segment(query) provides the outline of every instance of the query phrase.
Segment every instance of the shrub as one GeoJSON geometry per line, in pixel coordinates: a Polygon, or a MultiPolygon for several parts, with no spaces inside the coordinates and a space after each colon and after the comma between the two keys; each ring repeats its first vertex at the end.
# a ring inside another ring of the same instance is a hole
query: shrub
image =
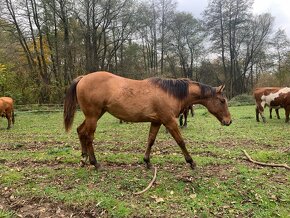
{"type": "Polygon", "coordinates": [[[251,105],[255,104],[255,103],[254,99],[252,95],[245,94],[241,94],[241,95],[236,96],[232,98],[229,102],[229,106],[236,106],[251,105]]]}

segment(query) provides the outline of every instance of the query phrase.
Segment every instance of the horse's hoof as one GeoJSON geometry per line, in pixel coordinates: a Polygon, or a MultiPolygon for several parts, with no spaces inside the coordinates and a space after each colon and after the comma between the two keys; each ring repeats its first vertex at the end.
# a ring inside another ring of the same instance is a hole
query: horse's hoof
{"type": "Polygon", "coordinates": [[[95,169],[97,170],[101,168],[101,165],[98,163],[95,164],[95,169]]]}
{"type": "Polygon", "coordinates": [[[192,170],[195,170],[196,168],[196,163],[194,161],[190,163],[190,166],[192,170]]]}
{"type": "Polygon", "coordinates": [[[149,158],[145,158],[144,156],[143,160],[147,169],[150,169],[151,167],[150,159],[149,158]]]}
{"type": "Polygon", "coordinates": [[[86,164],[86,162],[82,160],[80,162],[80,167],[84,167],[86,164]]]}
{"type": "Polygon", "coordinates": [[[152,164],[149,162],[147,162],[145,163],[146,169],[151,169],[152,168],[152,164]]]}

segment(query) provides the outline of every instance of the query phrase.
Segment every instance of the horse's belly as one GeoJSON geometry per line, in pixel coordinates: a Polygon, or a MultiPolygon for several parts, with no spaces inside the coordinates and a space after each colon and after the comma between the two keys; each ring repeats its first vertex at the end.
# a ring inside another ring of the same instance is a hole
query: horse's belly
{"type": "Polygon", "coordinates": [[[148,108],[135,106],[131,107],[128,106],[130,105],[123,106],[120,105],[108,108],[107,107],[107,112],[116,117],[119,119],[130,122],[148,122],[157,121],[158,119],[158,117],[156,113],[148,109],[148,108]]]}

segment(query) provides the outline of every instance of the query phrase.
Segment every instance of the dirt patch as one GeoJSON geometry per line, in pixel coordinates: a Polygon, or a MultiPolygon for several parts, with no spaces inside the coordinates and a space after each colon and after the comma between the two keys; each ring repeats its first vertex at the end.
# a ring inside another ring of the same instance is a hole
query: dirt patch
{"type": "Polygon", "coordinates": [[[234,140],[222,140],[214,142],[211,143],[217,146],[217,147],[230,148],[237,148],[237,147],[253,149],[276,149],[274,150],[280,149],[284,151],[289,151],[290,149],[290,147],[283,147],[275,146],[269,143],[259,142],[249,139],[237,139],[236,141],[234,140]]]}
{"type": "Polygon", "coordinates": [[[191,183],[196,181],[196,179],[203,179],[215,177],[222,181],[227,180],[229,176],[231,173],[232,172],[236,170],[234,166],[230,165],[222,164],[217,164],[215,165],[209,165],[202,167],[197,167],[197,169],[196,170],[192,172],[183,170],[176,174],[176,179],[179,180],[180,180],[186,183],[191,183]]]}
{"type": "Polygon", "coordinates": [[[77,163],[69,163],[63,162],[61,159],[63,158],[57,158],[54,160],[37,160],[39,161],[28,159],[22,159],[21,161],[17,161],[13,162],[7,161],[4,162],[4,165],[10,168],[15,168],[13,169],[21,170],[28,167],[33,168],[48,167],[55,170],[64,168],[69,167],[78,167],[81,165],[77,163]]]}
{"type": "MultiPolygon", "coordinates": [[[[56,141],[48,140],[46,141],[31,141],[27,142],[11,143],[5,143],[1,144],[0,150],[6,151],[10,150],[11,151],[23,150],[28,151],[35,151],[46,150],[49,148],[65,147],[69,144],[62,141],[56,141]]],[[[80,147],[75,145],[71,148],[75,149],[80,147]]]]}
{"type": "Polygon", "coordinates": [[[54,217],[58,218],[67,217],[89,217],[87,218],[96,217],[106,217],[107,211],[103,209],[96,206],[87,206],[83,208],[67,205],[62,202],[53,202],[49,199],[45,198],[36,198],[38,197],[29,198],[15,197],[12,193],[12,191],[7,188],[2,188],[0,195],[0,209],[5,210],[11,211],[18,217],[34,218],[47,217],[54,217]]]}
{"type": "Polygon", "coordinates": [[[146,142],[144,142],[144,146],[138,146],[138,142],[127,142],[127,143],[120,141],[109,141],[111,142],[103,141],[99,141],[95,140],[93,144],[94,144],[95,152],[108,152],[108,151],[113,153],[124,152],[137,153],[141,153],[145,152],[146,146],[146,142]]]}

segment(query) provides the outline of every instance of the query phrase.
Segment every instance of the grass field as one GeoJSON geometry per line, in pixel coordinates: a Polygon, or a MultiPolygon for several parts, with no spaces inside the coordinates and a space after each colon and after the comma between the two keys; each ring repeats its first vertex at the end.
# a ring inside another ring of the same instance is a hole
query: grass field
{"type": "Polygon", "coordinates": [[[101,169],[97,171],[91,166],[79,167],[81,153],[76,128],[84,117],[78,112],[71,132],[65,134],[62,121],[62,112],[36,113],[17,111],[15,126],[10,130],[6,131],[7,122],[2,118],[0,122],[0,217],[157,217],[290,217],[290,171],[283,168],[262,167],[249,162],[241,150],[246,150],[254,160],[270,163],[290,163],[290,124],[285,124],[281,109],[281,120],[274,118],[266,123],[256,123],[254,115],[254,106],[229,107],[234,123],[228,127],[221,126],[218,121],[203,108],[196,109],[194,118],[189,117],[188,128],[181,130],[193,159],[197,162],[197,169],[193,172],[185,162],[180,149],[170,135],[166,133],[164,127],[161,128],[152,151],[152,164],[157,167],[157,180],[149,190],[139,196],[132,193],[143,190],[152,179],[154,169],[146,170],[142,161],[149,129],[149,123],[119,124],[118,120],[107,114],[99,121],[94,143],[96,156],[101,165],[101,169]]]}

